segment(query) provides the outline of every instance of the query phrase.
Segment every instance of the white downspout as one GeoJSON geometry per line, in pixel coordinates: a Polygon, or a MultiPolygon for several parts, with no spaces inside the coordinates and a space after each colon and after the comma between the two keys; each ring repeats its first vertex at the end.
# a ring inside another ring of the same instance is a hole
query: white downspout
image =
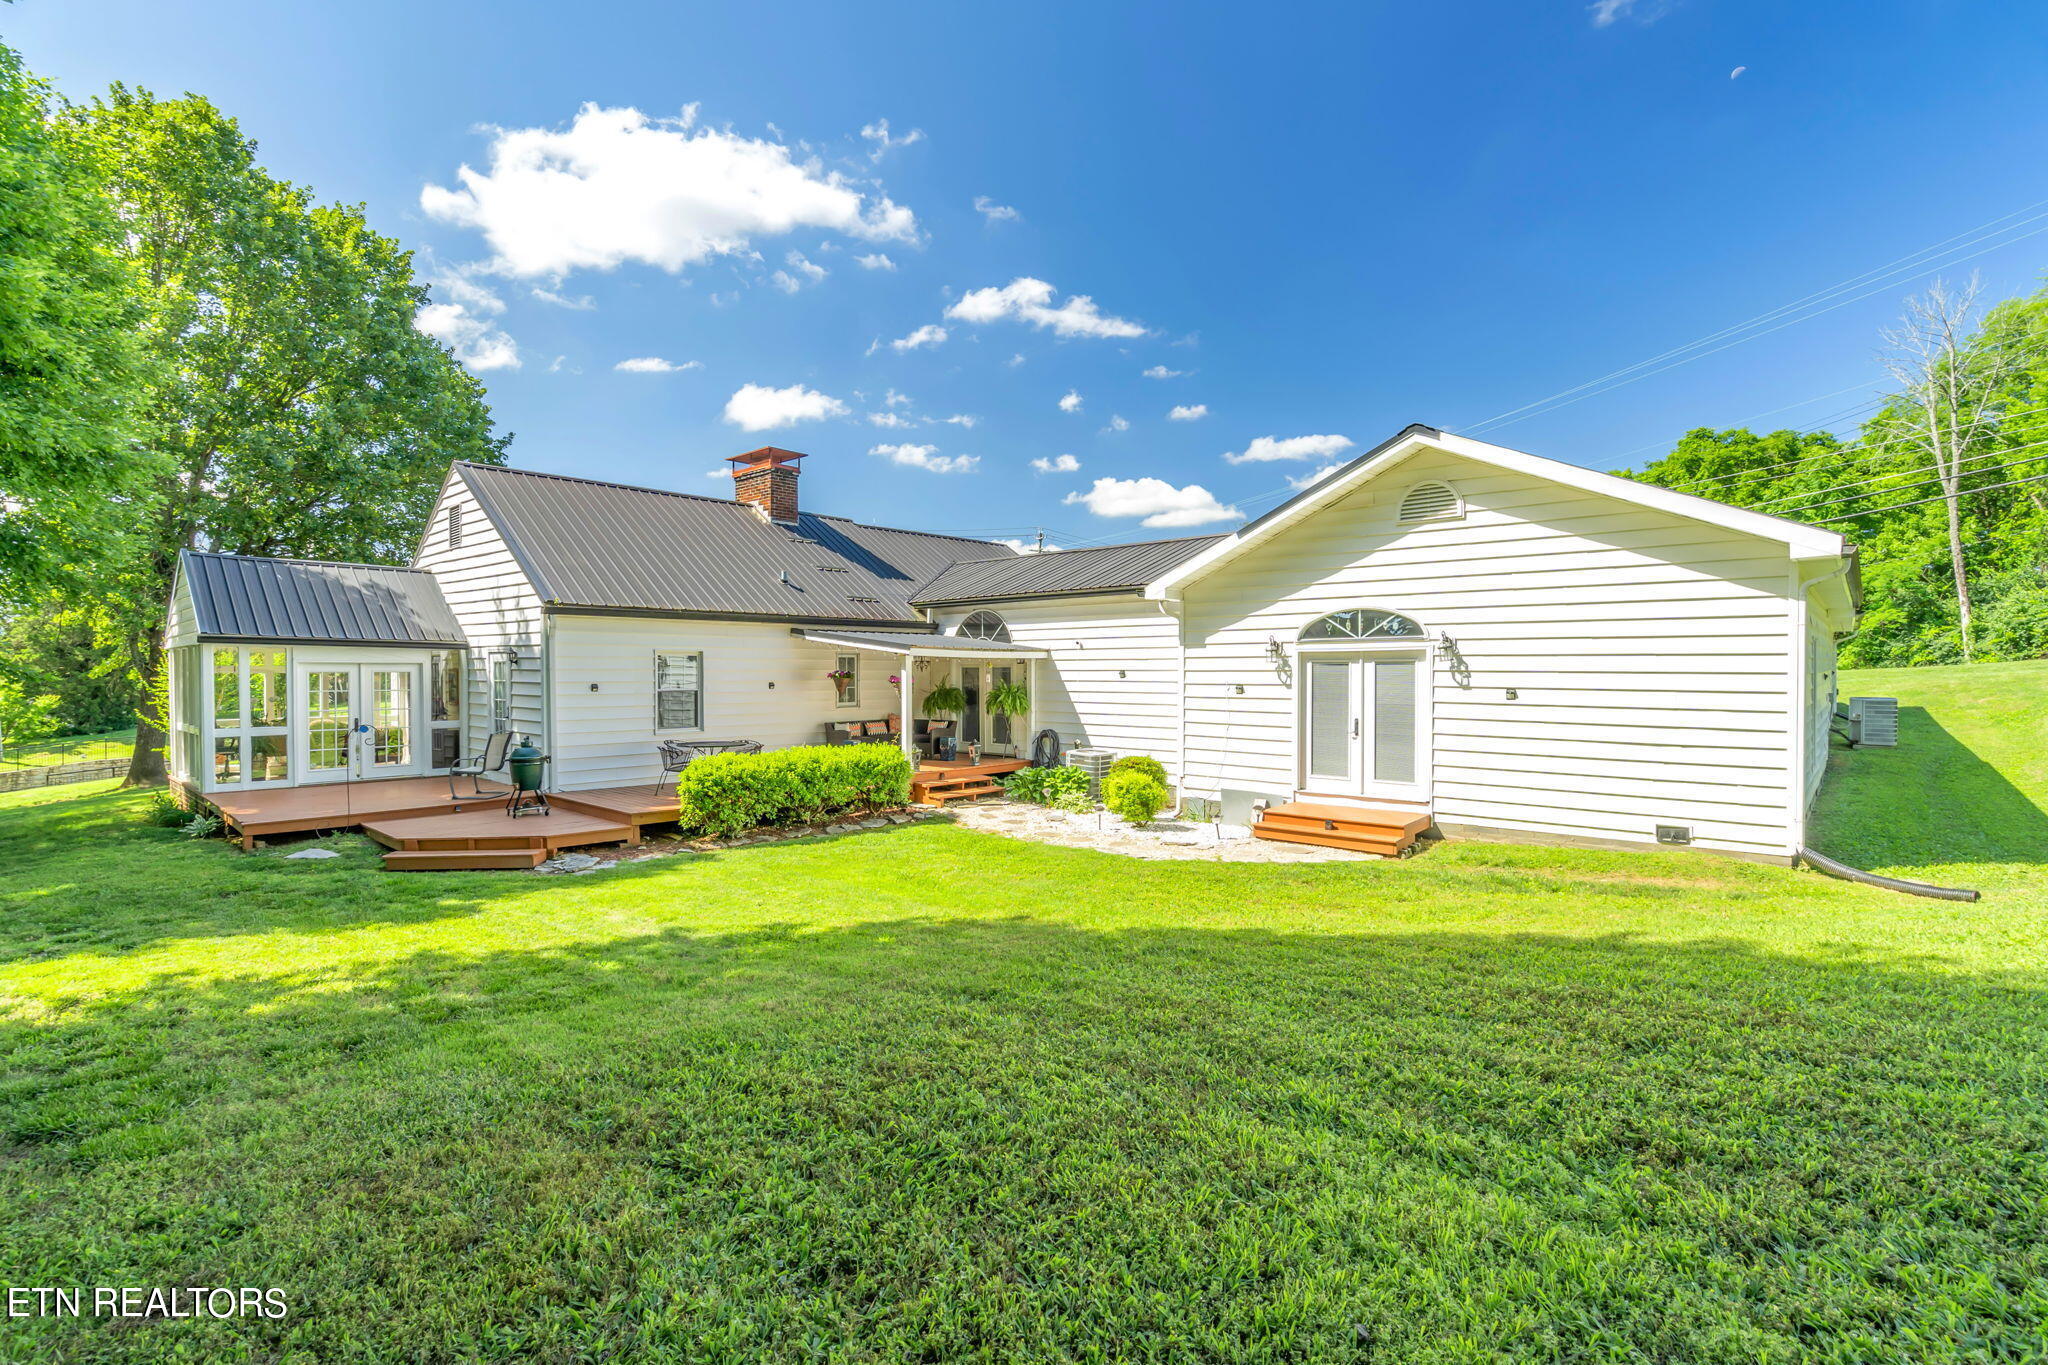
{"type": "Polygon", "coordinates": [[[1179,610],[1180,598],[1157,598],[1161,612],[1173,620],[1175,628],[1177,671],[1176,678],[1175,713],[1176,733],[1173,772],[1175,794],[1183,804],[1187,796],[1187,721],[1188,709],[1187,686],[1187,650],[1185,638],[1185,618],[1179,610]]]}
{"type": "Polygon", "coordinates": [[[899,691],[900,743],[903,752],[915,771],[917,760],[914,738],[914,719],[910,703],[914,662],[914,655],[907,652],[903,655],[899,675],[899,691]]]}

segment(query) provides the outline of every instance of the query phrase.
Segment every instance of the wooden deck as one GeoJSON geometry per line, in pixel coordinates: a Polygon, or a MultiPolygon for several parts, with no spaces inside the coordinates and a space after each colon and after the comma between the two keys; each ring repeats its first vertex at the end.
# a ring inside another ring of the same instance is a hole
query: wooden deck
{"type": "Polygon", "coordinates": [[[1431,826],[1432,817],[1426,813],[1403,809],[1381,809],[1296,801],[1270,807],[1251,827],[1256,838],[1348,849],[1388,857],[1397,857],[1431,826]]]}
{"type": "Polygon", "coordinates": [[[589,814],[610,817],[623,822],[641,825],[673,821],[678,817],[679,805],[671,782],[658,792],[648,784],[549,793],[550,802],[559,807],[566,806],[589,814]]]}
{"type": "Polygon", "coordinates": [[[458,780],[459,796],[451,798],[446,777],[418,777],[312,785],[286,789],[211,793],[203,796],[240,839],[245,850],[252,848],[257,838],[280,833],[357,828],[370,819],[393,819],[501,807],[509,789],[483,783],[484,797],[471,796],[468,779],[458,780]]]}
{"type": "Polygon", "coordinates": [[[404,818],[383,818],[363,821],[362,832],[391,851],[385,855],[385,867],[394,870],[433,870],[532,867],[568,848],[617,843],[637,845],[641,840],[636,825],[559,807],[546,814],[529,812],[514,819],[501,806],[404,818]]]}

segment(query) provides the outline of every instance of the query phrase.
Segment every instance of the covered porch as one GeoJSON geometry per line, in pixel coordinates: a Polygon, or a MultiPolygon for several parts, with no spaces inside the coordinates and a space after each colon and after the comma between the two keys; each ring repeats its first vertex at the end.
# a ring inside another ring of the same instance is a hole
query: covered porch
{"type": "Polygon", "coordinates": [[[1028,766],[1031,737],[1035,734],[1039,663],[1050,658],[1049,650],[1009,642],[1006,629],[1000,637],[813,628],[796,628],[792,633],[816,643],[888,656],[895,665],[900,743],[906,755],[938,784],[978,771],[984,777],[994,777],[1028,766]],[[932,753],[920,763],[915,722],[918,716],[952,723],[956,753],[951,759],[932,753]],[[1021,686],[1029,701],[1021,713],[989,706],[989,693],[997,688],[1021,686]],[[927,710],[925,701],[942,687],[958,690],[957,705],[927,710]]]}

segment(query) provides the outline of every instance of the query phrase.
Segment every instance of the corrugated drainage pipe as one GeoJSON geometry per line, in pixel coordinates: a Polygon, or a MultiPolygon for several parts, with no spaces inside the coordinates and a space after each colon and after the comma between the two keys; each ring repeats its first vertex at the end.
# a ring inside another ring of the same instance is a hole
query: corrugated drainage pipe
{"type": "Polygon", "coordinates": [[[1973,903],[1980,899],[1978,890],[1945,887],[1879,875],[1854,868],[1803,847],[1799,851],[1799,857],[1818,872],[1845,880],[1912,895],[1973,903]]]}

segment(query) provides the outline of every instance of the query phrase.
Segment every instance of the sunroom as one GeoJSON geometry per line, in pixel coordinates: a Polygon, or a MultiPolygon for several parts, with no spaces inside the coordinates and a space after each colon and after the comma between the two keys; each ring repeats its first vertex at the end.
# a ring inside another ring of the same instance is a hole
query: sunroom
{"type": "Polygon", "coordinates": [[[465,668],[463,635],[432,574],[388,566],[259,558],[187,551],[181,555],[166,634],[168,669],[168,761],[172,780],[197,794],[249,791],[435,774],[459,762],[465,668]]]}

